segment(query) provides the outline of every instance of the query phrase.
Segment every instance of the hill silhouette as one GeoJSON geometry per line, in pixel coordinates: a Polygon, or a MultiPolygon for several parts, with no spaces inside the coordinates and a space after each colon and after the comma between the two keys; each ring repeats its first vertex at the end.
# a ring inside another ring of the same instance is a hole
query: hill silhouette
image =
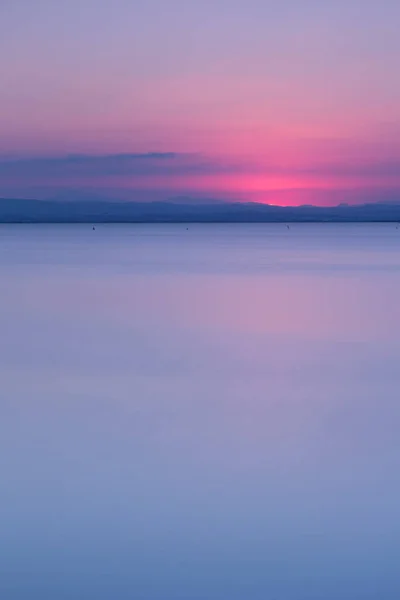
{"type": "Polygon", "coordinates": [[[380,203],[357,205],[342,204],[330,207],[320,207],[308,205],[293,207],[286,207],[254,203],[195,202],[185,201],[169,202],[122,202],[77,200],[73,202],[26,199],[5,199],[0,199],[0,223],[7,223],[165,223],[180,222],[184,223],[197,222],[209,223],[238,222],[254,223],[294,222],[400,222],[400,203],[380,203]]]}

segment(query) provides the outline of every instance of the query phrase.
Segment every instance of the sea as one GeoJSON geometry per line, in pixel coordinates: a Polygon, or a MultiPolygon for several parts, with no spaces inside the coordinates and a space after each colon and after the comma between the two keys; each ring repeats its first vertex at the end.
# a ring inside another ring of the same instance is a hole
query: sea
{"type": "Polygon", "coordinates": [[[400,231],[395,224],[290,224],[1,225],[0,235],[0,597],[5,600],[399,600],[400,591],[400,231]]]}

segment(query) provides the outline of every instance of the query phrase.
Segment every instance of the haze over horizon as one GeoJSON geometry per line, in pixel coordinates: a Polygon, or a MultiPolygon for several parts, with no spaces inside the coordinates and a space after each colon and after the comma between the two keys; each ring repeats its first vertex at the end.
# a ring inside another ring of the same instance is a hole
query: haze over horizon
{"type": "Polygon", "coordinates": [[[247,2],[207,1],[193,5],[179,0],[146,2],[71,0],[67,3],[34,0],[1,3],[0,12],[0,50],[7,59],[0,64],[0,197],[47,199],[77,193],[132,200],[165,200],[178,196],[289,205],[309,204],[330,206],[345,202],[357,204],[400,199],[400,84],[396,75],[400,44],[398,29],[400,6],[393,0],[379,4],[373,0],[324,2],[286,0],[278,4],[257,0],[247,2]]]}

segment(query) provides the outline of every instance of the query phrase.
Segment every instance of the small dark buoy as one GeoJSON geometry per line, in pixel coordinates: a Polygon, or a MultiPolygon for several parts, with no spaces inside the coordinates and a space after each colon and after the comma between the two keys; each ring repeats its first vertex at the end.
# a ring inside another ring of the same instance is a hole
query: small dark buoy
{"type": "Polygon", "coordinates": [[[185,229],[188,231],[188,228],[185,229]]]}
{"type": "Polygon", "coordinates": [[[286,225],[287,229],[289,230],[290,229],[289,225],[286,225]]]}
{"type": "Polygon", "coordinates": [[[93,232],[95,229],[94,225],[92,229],[93,229],[93,232]]]}

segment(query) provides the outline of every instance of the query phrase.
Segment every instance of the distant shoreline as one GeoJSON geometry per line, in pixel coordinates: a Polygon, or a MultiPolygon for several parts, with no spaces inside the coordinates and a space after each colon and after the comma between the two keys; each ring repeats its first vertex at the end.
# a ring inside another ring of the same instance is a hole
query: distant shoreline
{"type": "Polygon", "coordinates": [[[148,224],[161,225],[200,225],[237,224],[250,225],[255,224],[287,225],[328,224],[396,224],[398,220],[308,220],[296,221],[292,220],[278,221],[267,220],[249,221],[244,220],[238,221],[227,220],[213,221],[209,220],[175,221],[147,220],[139,221],[101,220],[82,220],[78,221],[66,220],[0,220],[0,225],[80,225],[78,224],[87,225],[144,225],[148,224]]]}
{"type": "Polygon", "coordinates": [[[126,223],[135,224],[158,224],[255,223],[400,223],[400,204],[381,203],[357,205],[341,205],[330,207],[305,206],[289,207],[251,203],[228,203],[208,204],[161,202],[138,203],[134,202],[86,201],[60,201],[17,199],[0,199],[0,224],[120,224],[126,223]]]}

